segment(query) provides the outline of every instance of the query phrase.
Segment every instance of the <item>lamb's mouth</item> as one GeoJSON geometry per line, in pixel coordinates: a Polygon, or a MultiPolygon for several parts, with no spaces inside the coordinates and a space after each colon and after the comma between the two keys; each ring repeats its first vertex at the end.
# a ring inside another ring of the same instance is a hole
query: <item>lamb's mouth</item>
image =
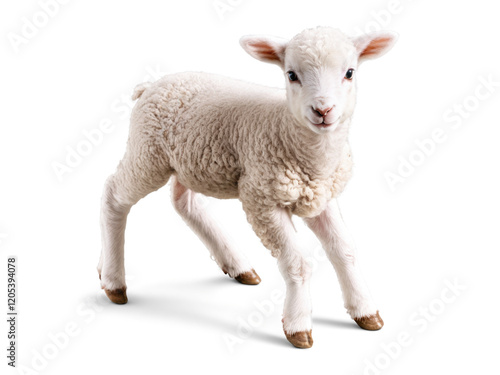
{"type": "Polygon", "coordinates": [[[316,127],[321,129],[325,129],[331,127],[331,126],[336,124],[337,123],[339,119],[338,119],[334,121],[329,123],[325,123],[323,120],[323,122],[318,124],[319,123],[315,123],[311,121],[309,122],[316,127]]]}
{"type": "Polygon", "coordinates": [[[314,126],[321,128],[326,128],[330,127],[333,123],[330,123],[328,124],[324,122],[323,122],[319,124],[317,124],[313,123],[314,126]]]}

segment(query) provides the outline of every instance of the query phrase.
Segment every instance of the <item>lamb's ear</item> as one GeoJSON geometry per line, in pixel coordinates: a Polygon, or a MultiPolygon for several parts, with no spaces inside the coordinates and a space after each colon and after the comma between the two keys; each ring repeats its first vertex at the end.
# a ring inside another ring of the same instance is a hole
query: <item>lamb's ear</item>
{"type": "Polygon", "coordinates": [[[251,35],[249,36],[245,36],[240,39],[240,44],[246,52],[255,58],[261,61],[275,64],[283,68],[284,64],[284,53],[288,41],[285,39],[275,37],[261,36],[255,36],[251,35]]]}
{"type": "Polygon", "coordinates": [[[394,45],[398,38],[398,34],[393,32],[384,31],[380,31],[364,35],[354,38],[353,42],[357,50],[359,55],[358,62],[360,63],[366,60],[377,58],[383,55],[391,49],[394,45]]]}

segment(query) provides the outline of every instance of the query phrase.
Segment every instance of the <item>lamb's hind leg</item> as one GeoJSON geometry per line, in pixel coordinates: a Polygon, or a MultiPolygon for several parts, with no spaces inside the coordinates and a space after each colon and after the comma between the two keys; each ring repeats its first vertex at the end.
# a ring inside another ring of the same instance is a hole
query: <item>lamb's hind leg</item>
{"type": "Polygon", "coordinates": [[[149,168],[140,167],[127,155],[120,164],[115,174],[109,177],[106,182],[102,198],[101,211],[101,225],[102,251],[98,266],[98,270],[102,288],[111,301],[118,304],[127,303],[124,261],[124,241],[127,216],[132,206],[149,193],[161,187],[166,183],[171,172],[161,171],[154,172],[149,168]]]}
{"type": "Polygon", "coordinates": [[[181,216],[187,224],[198,236],[207,247],[217,263],[223,272],[234,278],[242,284],[255,285],[260,283],[260,278],[250,265],[247,259],[231,245],[225,236],[201,206],[196,198],[198,194],[182,185],[175,176],[172,179],[172,202],[176,210],[181,216]]]}

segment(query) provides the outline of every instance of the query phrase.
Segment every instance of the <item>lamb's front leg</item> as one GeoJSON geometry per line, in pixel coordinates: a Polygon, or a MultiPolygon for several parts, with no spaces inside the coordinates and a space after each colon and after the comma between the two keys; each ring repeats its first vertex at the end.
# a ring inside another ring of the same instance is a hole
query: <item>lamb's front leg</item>
{"type": "Polygon", "coordinates": [[[369,330],[377,330],[383,327],[383,322],[374,304],[356,263],[355,254],[355,247],[353,241],[348,232],[342,218],[338,204],[336,200],[332,200],[324,211],[316,217],[304,219],[306,223],[317,236],[321,242],[328,256],[336,271],[343,294],[345,307],[355,322],[362,328],[369,330]]]}
{"type": "Polygon", "coordinates": [[[311,320],[311,302],[309,288],[309,283],[311,272],[310,267],[297,247],[294,238],[294,231],[289,211],[279,207],[265,207],[244,203],[243,206],[247,214],[248,219],[257,235],[277,259],[279,269],[285,281],[286,287],[286,295],[282,322],[286,337],[293,345],[299,348],[310,348],[313,343],[311,332],[312,325],[311,320]]]}

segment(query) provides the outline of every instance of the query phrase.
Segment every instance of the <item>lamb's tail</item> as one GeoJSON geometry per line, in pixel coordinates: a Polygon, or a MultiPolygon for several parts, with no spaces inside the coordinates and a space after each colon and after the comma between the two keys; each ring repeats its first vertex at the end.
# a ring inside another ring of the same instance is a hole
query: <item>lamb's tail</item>
{"type": "Polygon", "coordinates": [[[151,83],[147,82],[146,83],[142,83],[136,86],[132,95],[132,100],[136,100],[141,97],[145,90],[151,86],[151,83]]]}

